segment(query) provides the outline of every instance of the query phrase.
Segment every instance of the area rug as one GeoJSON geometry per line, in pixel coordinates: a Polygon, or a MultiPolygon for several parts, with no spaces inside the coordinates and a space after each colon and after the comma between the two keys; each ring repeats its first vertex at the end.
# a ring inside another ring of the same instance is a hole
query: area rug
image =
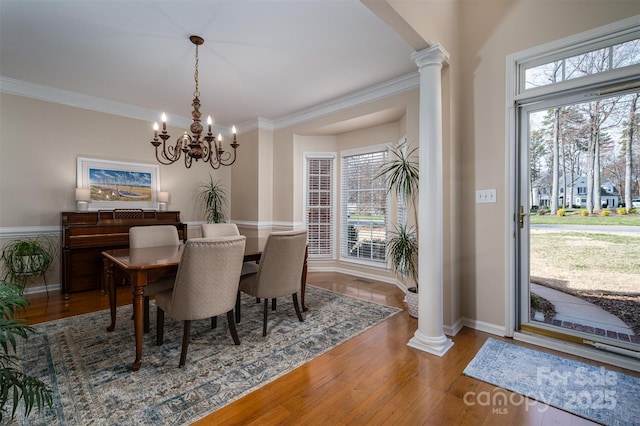
{"type": "Polygon", "coordinates": [[[33,425],[140,425],[144,424],[183,425],[197,420],[305,363],[401,311],[397,308],[380,305],[307,285],[306,303],[309,308],[302,323],[298,321],[290,298],[278,299],[277,311],[269,311],[268,336],[262,337],[262,303],[257,304],[256,299],[245,295],[242,299],[242,321],[236,326],[242,345],[235,346],[230,336],[225,315],[218,317],[218,327],[212,330],[210,320],[193,321],[186,366],[178,369],[183,323],[166,318],[164,346],[155,346],[155,306],[152,301],[151,332],[144,336],[143,361],[140,371],[132,372],[131,367],[135,352],[131,305],[118,308],[116,330],[110,333],[105,331],[110,319],[108,310],[54,321],[35,326],[37,333],[18,348],[24,371],[48,383],[55,394],[53,408],[42,412],[35,411],[26,419],[17,419],[16,424],[33,425]]]}
{"type": "Polygon", "coordinates": [[[493,391],[483,395],[465,395],[465,403],[491,406],[496,413],[514,406],[523,406],[528,410],[537,410],[542,411],[549,408],[540,402],[605,425],[638,425],[640,417],[640,378],[614,371],[604,366],[591,365],[489,338],[464,371],[463,374],[497,386],[493,391]],[[514,398],[506,394],[505,389],[525,396],[520,398],[514,398]]]}

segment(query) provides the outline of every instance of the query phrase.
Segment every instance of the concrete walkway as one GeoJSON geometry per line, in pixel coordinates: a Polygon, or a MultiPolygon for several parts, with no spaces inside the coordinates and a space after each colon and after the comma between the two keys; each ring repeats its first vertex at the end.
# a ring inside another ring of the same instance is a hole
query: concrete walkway
{"type": "Polygon", "coordinates": [[[598,329],[633,336],[633,331],[621,320],[616,316],[589,302],[560,291],[536,284],[530,283],[530,291],[546,299],[555,306],[556,314],[554,318],[554,322],[559,321],[566,323],[578,324],[587,327],[593,327],[594,330],[598,329]]]}

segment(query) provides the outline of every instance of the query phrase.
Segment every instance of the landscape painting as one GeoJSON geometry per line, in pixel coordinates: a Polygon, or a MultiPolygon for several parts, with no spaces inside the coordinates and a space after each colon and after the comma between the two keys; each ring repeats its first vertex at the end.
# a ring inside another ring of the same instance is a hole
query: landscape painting
{"type": "Polygon", "coordinates": [[[90,210],[125,208],[132,208],[155,209],[156,195],[159,190],[159,167],[154,165],[82,158],[78,158],[78,188],[89,188],[91,192],[90,210]]]}

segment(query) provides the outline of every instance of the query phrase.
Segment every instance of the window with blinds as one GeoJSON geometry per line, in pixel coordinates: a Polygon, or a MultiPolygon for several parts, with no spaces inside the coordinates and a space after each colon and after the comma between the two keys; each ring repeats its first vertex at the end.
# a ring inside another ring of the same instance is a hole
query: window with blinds
{"type": "Polygon", "coordinates": [[[387,195],[384,177],[377,177],[381,167],[387,161],[387,150],[385,146],[369,152],[361,152],[350,155],[343,153],[341,160],[342,166],[342,201],[341,254],[343,260],[374,262],[378,264],[385,264],[386,260],[385,246],[387,231],[387,195]]]}
{"type": "Polygon", "coordinates": [[[335,160],[334,156],[306,156],[306,188],[305,217],[308,234],[308,253],[310,258],[321,259],[334,259],[334,230],[335,226],[334,215],[334,166],[335,160]]]}

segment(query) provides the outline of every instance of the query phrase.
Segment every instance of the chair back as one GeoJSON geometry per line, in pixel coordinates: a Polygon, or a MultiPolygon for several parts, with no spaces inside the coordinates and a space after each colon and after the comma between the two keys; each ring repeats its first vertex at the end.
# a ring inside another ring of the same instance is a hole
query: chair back
{"type": "Polygon", "coordinates": [[[172,225],[152,225],[148,226],[137,226],[129,228],[129,248],[141,248],[165,246],[175,245],[179,245],[180,241],[178,231],[176,227],[172,225]]]}
{"type": "Polygon", "coordinates": [[[256,297],[276,298],[290,295],[297,291],[300,287],[307,240],[307,230],[296,230],[295,231],[273,232],[268,237],[261,256],[256,279],[256,297]]]}
{"type": "Polygon", "coordinates": [[[235,306],[243,260],[246,238],[241,236],[214,238],[190,238],[185,245],[181,260],[178,269],[172,295],[171,306],[168,310],[173,318],[180,320],[192,320],[208,318],[223,314],[232,310],[235,306]]]}
{"type": "Polygon", "coordinates": [[[203,238],[217,237],[236,236],[240,235],[237,225],[234,223],[209,223],[201,225],[202,235],[203,238]]]}

